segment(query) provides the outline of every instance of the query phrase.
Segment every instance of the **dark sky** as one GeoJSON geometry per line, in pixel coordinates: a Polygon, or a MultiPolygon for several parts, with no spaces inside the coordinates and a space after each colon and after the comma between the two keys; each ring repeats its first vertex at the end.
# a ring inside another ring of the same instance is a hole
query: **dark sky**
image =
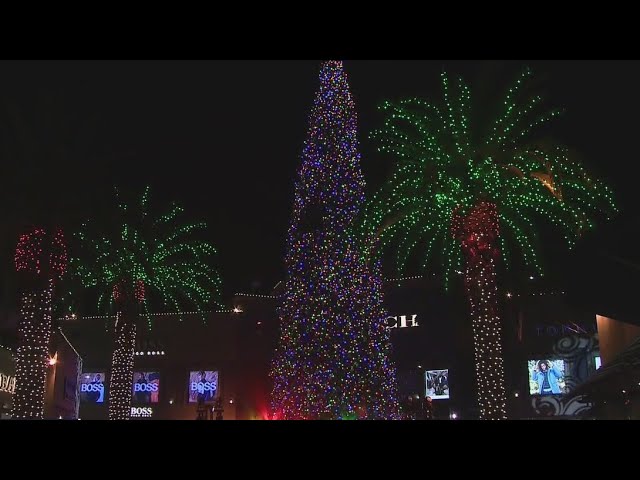
{"type": "MultiPolygon", "coordinates": [[[[205,219],[209,224],[209,236],[219,250],[218,264],[223,277],[225,294],[256,289],[266,294],[281,277],[285,238],[293,196],[293,186],[307,126],[307,117],[318,86],[319,61],[53,61],[26,62],[0,61],[0,161],[2,176],[2,269],[11,268],[11,254],[20,224],[56,220],[72,230],[79,220],[89,216],[111,198],[113,184],[137,194],[146,184],[152,185],[152,201],[156,207],[178,199],[191,219],[205,219]]],[[[554,137],[582,152],[587,164],[614,183],[623,207],[635,205],[638,115],[640,111],[640,63],[636,61],[531,61],[527,62],[435,61],[344,61],[359,113],[362,162],[369,188],[379,186],[390,165],[375,150],[367,134],[381,122],[375,107],[384,99],[411,96],[439,98],[439,74],[442,68],[465,75],[474,93],[474,85],[490,86],[481,90],[483,100],[507,85],[525,63],[533,68],[549,106],[566,107],[567,113],[555,124],[554,137]]]]}

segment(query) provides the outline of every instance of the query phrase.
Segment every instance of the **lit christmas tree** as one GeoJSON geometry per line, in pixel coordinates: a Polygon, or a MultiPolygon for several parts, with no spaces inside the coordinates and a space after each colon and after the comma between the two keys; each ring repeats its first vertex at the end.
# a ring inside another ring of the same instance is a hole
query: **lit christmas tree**
{"type": "Polygon", "coordinates": [[[365,231],[379,232],[383,247],[393,242],[397,244],[399,270],[403,270],[412,254],[422,251],[423,268],[427,266],[436,253],[441,253],[444,278],[447,284],[455,272],[462,273],[472,319],[478,404],[481,419],[506,419],[506,398],[502,349],[502,337],[495,276],[498,259],[508,260],[508,245],[515,246],[527,267],[541,275],[541,266],[537,259],[537,233],[534,223],[541,220],[550,222],[560,230],[571,246],[583,231],[593,227],[595,216],[615,211],[610,189],[600,181],[591,177],[581,165],[569,156],[566,148],[537,141],[531,136],[535,128],[558,116],[558,111],[539,111],[541,96],[525,97],[523,87],[531,71],[527,70],[506,95],[497,117],[491,121],[471,124],[472,115],[470,90],[460,77],[453,80],[442,74],[444,97],[442,103],[430,103],[419,99],[385,102],[381,107],[387,114],[384,127],[373,134],[380,142],[380,150],[393,155],[396,161],[390,180],[373,199],[366,214],[365,231]]]}
{"type": "Polygon", "coordinates": [[[78,235],[80,241],[79,256],[72,258],[73,273],[78,276],[85,287],[95,287],[98,291],[98,310],[107,310],[111,306],[115,307],[115,340],[109,384],[109,420],[129,420],[132,395],[136,332],[145,326],[142,320],[154,305],[166,310],[180,312],[190,305],[201,313],[219,294],[221,281],[209,261],[215,250],[211,244],[193,235],[206,227],[206,223],[184,224],[179,221],[179,215],[184,209],[174,204],[167,214],[154,218],[149,211],[149,187],[144,192],[139,203],[130,206],[118,199],[118,213],[112,217],[115,225],[100,224],[96,231],[89,232],[89,224],[84,224],[78,235]]]}
{"type": "Polygon", "coordinates": [[[52,326],[52,301],[55,281],[64,275],[67,265],[67,252],[63,233],[60,228],[49,234],[42,228],[32,228],[29,232],[21,235],[15,253],[15,264],[17,272],[22,276],[24,291],[21,297],[18,336],[18,346],[16,354],[16,386],[12,404],[12,419],[42,419],[44,415],[44,400],[47,368],[50,364],[49,345],[52,326]]]}
{"type": "Polygon", "coordinates": [[[273,418],[281,419],[350,418],[394,419],[399,417],[395,371],[390,358],[390,339],[383,308],[381,279],[377,265],[370,266],[359,251],[355,236],[351,233],[353,223],[364,201],[364,180],[360,169],[357,148],[355,108],[341,62],[331,61],[323,64],[320,75],[321,84],[312,112],[296,189],[292,219],[288,233],[287,276],[285,294],[280,310],[281,332],[271,374],[274,384],[272,395],[273,418]]]}

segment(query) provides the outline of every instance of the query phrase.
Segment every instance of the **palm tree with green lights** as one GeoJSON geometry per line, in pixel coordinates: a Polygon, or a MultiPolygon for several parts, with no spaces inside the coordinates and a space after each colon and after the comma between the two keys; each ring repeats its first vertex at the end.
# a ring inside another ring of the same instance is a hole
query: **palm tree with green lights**
{"type": "Polygon", "coordinates": [[[496,267],[500,258],[509,267],[509,247],[524,263],[525,267],[542,276],[542,269],[537,257],[539,249],[538,233],[535,225],[540,220],[552,223],[563,235],[569,246],[603,214],[607,216],[616,210],[610,189],[592,176],[561,145],[535,140],[540,127],[556,117],[560,111],[541,109],[541,96],[528,96],[524,88],[531,74],[528,68],[507,92],[499,112],[491,122],[472,124],[471,92],[462,78],[442,73],[443,102],[431,103],[417,98],[381,104],[385,117],[383,126],[371,135],[377,140],[380,151],[391,155],[395,161],[390,178],[370,201],[363,224],[367,232],[375,234],[379,253],[391,244],[397,253],[397,267],[402,272],[410,260],[420,262],[422,267],[441,268],[446,286],[454,273],[462,273],[472,321],[478,407],[482,419],[506,419],[506,409],[501,324],[497,302],[496,267]]]}
{"type": "Polygon", "coordinates": [[[115,311],[115,341],[110,375],[109,394],[109,420],[129,420],[131,403],[136,332],[142,325],[142,319],[150,317],[146,314],[156,307],[171,311],[179,312],[190,306],[201,312],[219,298],[221,281],[210,261],[216,251],[211,244],[197,236],[206,227],[205,223],[184,223],[179,219],[183,209],[175,203],[164,216],[152,217],[149,207],[149,190],[147,186],[139,202],[130,206],[122,200],[116,189],[117,212],[111,216],[110,226],[85,222],[76,236],[79,244],[78,256],[71,259],[73,271],[84,287],[95,289],[98,294],[98,311],[115,311]]]}

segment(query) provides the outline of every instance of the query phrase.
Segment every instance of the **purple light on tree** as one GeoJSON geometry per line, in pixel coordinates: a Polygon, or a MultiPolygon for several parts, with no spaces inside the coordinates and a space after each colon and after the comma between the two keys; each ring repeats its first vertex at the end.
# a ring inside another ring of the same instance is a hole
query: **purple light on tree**
{"type": "Polygon", "coordinates": [[[282,419],[346,418],[399,419],[395,370],[390,359],[391,347],[385,312],[382,306],[382,283],[378,265],[371,265],[361,251],[353,231],[354,222],[364,201],[364,180],[359,163],[356,110],[349,89],[342,62],[332,61],[323,64],[320,74],[320,86],[310,118],[310,125],[302,156],[302,163],[296,185],[293,213],[288,234],[287,275],[284,299],[279,311],[281,326],[280,338],[271,373],[274,384],[272,395],[273,418],[282,419]]]}

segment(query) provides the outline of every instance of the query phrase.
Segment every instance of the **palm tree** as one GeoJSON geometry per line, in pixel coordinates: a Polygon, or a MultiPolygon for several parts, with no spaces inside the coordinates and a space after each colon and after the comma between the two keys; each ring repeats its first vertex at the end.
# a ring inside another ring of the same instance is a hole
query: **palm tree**
{"type": "Polygon", "coordinates": [[[119,199],[117,189],[118,211],[112,218],[116,221],[112,228],[90,229],[89,223],[84,224],[77,236],[79,240],[79,255],[72,258],[73,270],[85,287],[94,287],[98,292],[98,309],[102,311],[115,307],[115,345],[112,358],[109,391],[109,420],[128,419],[130,414],[136,330],[141,327],[141,319],[155,306],[180,312],[189,304],[202,313],[211,301],[218,298],[220,290],[220,278],[207,261],[216,251],[209,242],[193,237],[195,233],[205,228],[205,223],[186,224],[179,221],[179,214],[184,210],[174,203],[168,214],[153,219],[149,211],[149,190],[147,186],[138,204],[131,207],[119,199]]]}
{"type": "Polygon", "coordinates": [[[609,188],[589,175],[579,162],[570,157],[567,149],[549,142],[533,141],[532,132],[558,115],[556,110],[536,114],[540,109],[541,96],[527,97],[523,89],[530,71],[526,70],[507,93],[500,113],[493,122],[471,126],[471,97],[469,88],[460,77],[451,80],[449,75],[442,73],[444,101],[439,104],[413,99],[385,103],[380,107],[386,114],[384,126],[371,134],[379,143],[379,150],[391,154],[396,160],[390,179],[371,200],[363,225],[366,230],[377,234],[383,248],[391,243],[396,244],[398,269],[403,270],[412,254],[421,253],[424,267],[433,261],[436,252],[441,252],[443,277],[447,286],[454,272],[464,273],[464,285],[470,308],[474,340],[477,397],[482,420],[507,418],[502,349],[501,325],[497,302],[496,271],[497,261],[508,246],[515,246],[526,266],[542,275],[542,270],[536,254],[538,249],[536,221],[543,219],[557,227],[571,247],[583,231],[594,226],[594,218],[601,212],[616,211],[609,188]]]}
{"type": "Polygon", "coordinates": [[[40,227],[31,227],[29,231],[21,235],[15,253],[15,267],[22,279],[23,292],[22,292],[19,318],[18,345],[16,357],[16,386],[12,406],[12,419],[42,419],[44,415],[44,400],[46,380],[46,372],[49,356],[49,344],[52,326],[52,304],[54,284],[64,275],[67,267],[67,255],[66,244],[62,230],[58,228],[49,232],[40,227]]]}

